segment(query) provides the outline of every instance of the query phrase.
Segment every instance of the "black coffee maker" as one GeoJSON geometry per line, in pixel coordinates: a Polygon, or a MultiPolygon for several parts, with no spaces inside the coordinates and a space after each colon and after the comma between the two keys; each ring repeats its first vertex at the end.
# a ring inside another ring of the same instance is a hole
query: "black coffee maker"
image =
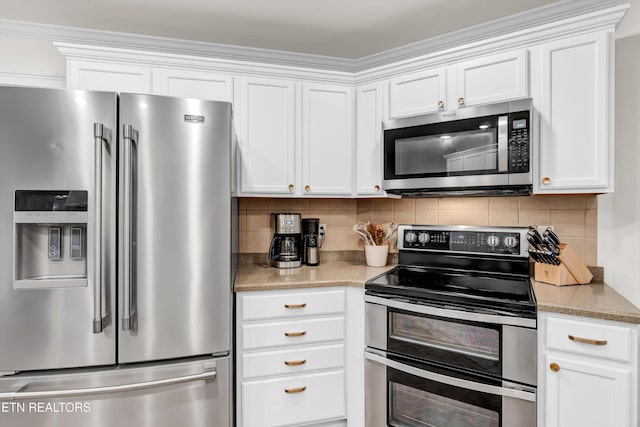
{"type": "Polygon", "coordinates": [[[319,250],[324,243],[325,237],[319,228],[319,218],[306,218],[302,220],[303,257],[303,262],[305,265],[314,266],[319,265],[320,261],[319,254],[319,250]]]}
{"type": "Polygon", "coordinates": [[[297,213],[281,213],[273,215],[275,232],[270,245],[269,256],[271,265],[278,268],[291,268],[300,267],[302,263],[302,245],[301,222],[301,214],[297,213]]]}

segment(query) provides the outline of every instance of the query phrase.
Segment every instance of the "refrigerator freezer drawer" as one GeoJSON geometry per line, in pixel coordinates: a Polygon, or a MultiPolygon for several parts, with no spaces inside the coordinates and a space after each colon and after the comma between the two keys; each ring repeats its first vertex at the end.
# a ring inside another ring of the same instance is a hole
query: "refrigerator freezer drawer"
{"type": "Polygon", "coordinates": [[[147,365],[136,367],[125,367],[58,374],[21,375],[0,379],[0,402],[6,410],[0,416],[2,422],[15,427],[64,425],[70,427],[105,427],[117,425],[138,425],[169,426],[184,425],[202,427],[215,425],[230,426],[230,357],[192,360],[185,362],[147,365]]]}

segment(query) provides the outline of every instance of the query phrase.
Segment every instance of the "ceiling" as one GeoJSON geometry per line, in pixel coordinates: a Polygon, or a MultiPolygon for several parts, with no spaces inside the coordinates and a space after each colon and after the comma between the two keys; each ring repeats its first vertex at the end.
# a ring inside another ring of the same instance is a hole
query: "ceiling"
{"type": "MultiPolygon", "coordinates": [[[[561,3],[555,0],[287,0],[21,0],[0,0],[0,19],[14,20],[119,32],[288,51],[353,59],[361,58],[376,53],[554,3],[561,3]]],[[[583,0],[561,0],[578,3],[583,0]]]]}

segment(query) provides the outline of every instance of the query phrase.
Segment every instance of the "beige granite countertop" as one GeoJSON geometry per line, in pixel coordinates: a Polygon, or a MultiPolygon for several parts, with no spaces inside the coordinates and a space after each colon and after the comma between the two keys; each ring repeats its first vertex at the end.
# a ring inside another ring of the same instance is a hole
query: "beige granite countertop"
{"type": "Polygon", "coordinates": [[[596,282],[585,285],[556,286],[532,280],[538,308],[541,311],[560,313],[636,324],[640,324],[640,310],[611,287],[603,282],[596,282]]]}
{"type": "MultiPolygon", "coordinates": [[[[315,267],[305,267],[290,269],[279,269],[264,265],[248,264],[239,266],[234,288],[236,292],[341,286],[363,287],[366,281],[396,266],[391,264],[384,267],[368,267],[360,262],[355,261],[327,261],[315,267]]],[[[607,284],[600,282],[584,285],[559,286],[533,281],[534,290],[537,301],[538,310],[543,311],[640,324],[640,309],[632,304],[607,284]]]]}
{"type": "Polygon", "coordinates": [[[305,266],[289,269],[279,269],[264,265],[240,265],[236,278],[234,288],[235,292],[248,291],[275,290],[285,289],[342,286],[348,286],[363,287],[366,281],[395,267],[389,264],[385,267],[369,267],[356,261],[332,261],[322,263],[316,267],[305,266]]]}

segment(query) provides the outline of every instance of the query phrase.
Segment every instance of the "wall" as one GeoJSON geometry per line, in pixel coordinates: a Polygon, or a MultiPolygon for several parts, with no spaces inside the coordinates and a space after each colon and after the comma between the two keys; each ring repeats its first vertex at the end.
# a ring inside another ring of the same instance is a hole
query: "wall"
{"type": "Polygon", "coordinates": [[[55,47],[52,40],[0,36],[0,72],[35,74],[50,76],[64,77],[66,73],[66,63],[65,59],[55,47]]]}
{"type": "Polygon", "coordinates": [[[616,40],[616,93],[615,112],[616,116],[615,135],[615,193],[607,195],[599,196],[599,208],[598,231],[599,239],[598,258],[605,269],[605,281],[640,308],[640,167],[640,150],[638,146],[640,137],[640,34],[632,37],[616,40]]]}
{"type": "Polygon", "coordinates": [[[245,253],[267,253],[273,232],[273,225],[270,219],[270,213],[281,212],[292,212],[301,213],[303,217],[318,217],[322,223],[327,223],[327,240],[323,250],[337,251],[363,249],[362,244],[351,230],[352,226],[360,221],[432,224],[450,224],[511,226],[552,225],[563,242],[571,244],[588,265],[597,266],[597,198],[593,196],[537,196],[533,197],[452,198],[395,199],[302,199],[242,198],[240,204],[240,252],[245,253]]]}

